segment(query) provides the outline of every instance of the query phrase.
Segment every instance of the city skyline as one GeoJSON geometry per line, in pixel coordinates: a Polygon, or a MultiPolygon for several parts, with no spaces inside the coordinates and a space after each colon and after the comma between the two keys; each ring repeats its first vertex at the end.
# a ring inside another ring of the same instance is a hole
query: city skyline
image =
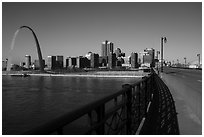
{"type": "MultiPolygon", "coordinates": [[[[13,36],[16,30],[23,25],[28,25],[33,29],[38,37],[44,59],[46,59],[48,55],[63,55],[64,57],[71,56],[85,56],[89,51],[100,54],[101,52],[101,45],[103,41],[108,40],[114,42],[114,50],[119,47],[128,57],[133,51],[138,53],[146,48],[154,48],[156,53],[156,51],[160,50],[160,38],[164,36],[167,37],[168,42],[164,46],[164,59],[171,61],[179,59],[179,62],[184,62],[184,56],[187,62],[197,60],[197,54],[201,54],[202,58],[202,8],[201,3],[120,3],[5,3],[4,1],[2,8],[2,59],[4,60],[8,57],[8,53],[10,49],[13,36]]],[[[28,54],[37,59],[37,52],[35,46],[34,39],[28,30],[21,30],[16,39],[14,50],[16,56],[20,54],[28,54]]]]}

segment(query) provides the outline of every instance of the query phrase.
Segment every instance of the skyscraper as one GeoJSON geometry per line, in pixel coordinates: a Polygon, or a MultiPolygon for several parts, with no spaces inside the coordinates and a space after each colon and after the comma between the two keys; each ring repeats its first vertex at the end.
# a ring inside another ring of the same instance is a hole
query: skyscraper
{"type": "Polygon", "coordinates": [[[99,66],[99,55],[94,53],[91,53],[91,67],[94,68],[98,68],[99,66]]]}
{"type": "Polygon", "coordinates": [[[62,69],[63,67],[63,56],[56,56],[56,60],[57,66],[56,64],[57,68],[62,69]]]}
{"type": "Polygon", "coordinates": [[[28,68],[29,69],[31,65],[31,56],[30,55],[26,55],[25,58],[25,68],[28,68]]]}
{"type": "Polygon", "coordinates": [[[100,56],[99,59],[99,66],[102,67],[106,67],[107,65],[107,61],[108,59],[107,58],[109,57],[105,56],[100,56]]]}
{"type": "Polygon", "coordinates": [[[155,50],[152,48],[147,49],[147,48],[143,51],[148,54],[144,54],[143,57],[143,63],[145,64],[146,63],[150,63],[151,68],[152,67],[155,67],[155,58],[154,60],[155,54],[155,50]]]}
{"type": "Polygon", "coordinates": [[[110,56],[108,55],[113,53],[113,51],[114,47],[112,42],[108,42],[107,45],[107,56],[110,56]]]}
{"type": "Polygon", "coordinates": [[[108,67],[111,69],[115,68],[116,64],[116,59],[117,61],[116,56],[116,54],[114,53],[110,53],[108,57],[108,67]]]}
{"type": "Polygon", "coordinates": [[[76,67],[79,68],[83,68],[90,67],[90,59],[89,61],[87,57],[80,56],[76,58],[76,67]]]}
{"type": "Polygon", "coordinates": [[[101,56],[107,56],[111,53],[113,53],[114,45],[112,42],[106,40],[105,42],[102,42],[101,51],[101,56]]]}
{"type": "Polygon", "coordinates": [[[136,53],[131,53],[131,67],[134,68],[138,68],[139,67],[138,64],[138,54],[136,53]]]}
{"type": "Polygon", "coordinates": [[[67,57],[66,60],[66,68],[68,68],[69,64],[69,57],[67,57]]]}
{"type": "Polygon", "coordinates": [[[77,57],[67,57],[66,62],[66,67],[75,67],[77,63],[77,57]]]}
{"type": "Polygon", "coordinates": [[[56,68],[56,56],[48,56],[47,59],[47,66],[49,70],[57,69],[56,68]]]}
{"type": "Polygon", "coordinates": [[[108,41],[107,40],[104,42],[102,42],[101,51],[101,56],[107,56],[107,45],[108,41]]]}

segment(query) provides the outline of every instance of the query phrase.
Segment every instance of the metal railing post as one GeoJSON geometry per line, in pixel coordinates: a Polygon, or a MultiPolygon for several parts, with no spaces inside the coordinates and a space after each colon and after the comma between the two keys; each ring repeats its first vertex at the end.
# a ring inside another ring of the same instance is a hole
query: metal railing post
{"type": "MultiPolygon", "coordinates": [[[[100,106],[96,109],[97,117],[97,122],[99,123],[104,119],[105,115],[105,104],[104,104],[100,106]]],[[[104,123],[100,125],[100,126],[96,131],[98,135],[104,135],[105,133],[105,124],[104,123]]]]}
{"type": "Polygon", "coordinates": [[[147,82],[148,79],[146,79],[145,82],[145,94],[144,92],[145,96],[145,117],[147,113],[146,114],[148,100],[147,97],[147,91],[148,93],[147,88],[148,84],[147,86],[148,83],[147,82]]]}
{"type": "Polygon", "coordinates": [[[126,129],[126,133],[127,135],[131,134],[131,129],[132,121],[132,117],[131,119],[132,115],[131,117],[132,111],[132,86],[128,84],[124,84],[123,86],[122,84],[122,88],[128,91],[126,91],[127,99],[127,105],[126,103],[127,111],[127,118],[126,129]]]}
{"type": "Polygon", "coordinates": [[[141,113],[140,115],[141,111],[140,110],[141,106],[139,105],[141,105],[140,98],[140,94],[141,86],[140,88],[141,84],[142,83],[138,84],[138,86],[137,91],[138,89],[137,93],[138,97],[137,96],[138,100],[138,123],[140,123],[140,117],[141,113]]]}

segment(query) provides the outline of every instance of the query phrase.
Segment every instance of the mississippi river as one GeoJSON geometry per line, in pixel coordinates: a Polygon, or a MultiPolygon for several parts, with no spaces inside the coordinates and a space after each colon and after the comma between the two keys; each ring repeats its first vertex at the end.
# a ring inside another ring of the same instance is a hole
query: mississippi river
{"type": "Polygon", "coordinates": [[[105,78],[71,77],[58,77],[38,76],[22,77],[2,76],[2,134],[21,134],[30,129],[34,128],[51,120],[80,107],[86,104],[120,90],[123,84],[134,83],[140,79],[138,78],[105,78]]]}

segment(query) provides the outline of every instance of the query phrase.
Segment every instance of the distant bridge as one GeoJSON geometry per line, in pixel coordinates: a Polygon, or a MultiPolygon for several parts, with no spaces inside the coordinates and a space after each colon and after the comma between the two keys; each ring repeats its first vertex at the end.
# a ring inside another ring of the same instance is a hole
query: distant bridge
{"type": "Polygon", "coordinates": [[[101,99],[91,103],[71,112],[49,122],[34,129],[30,130],[23,134],[31,135],[34,134],[38,135],[49,134],[95,134],[102,135],[115,134],[113,135],[121,134],[126,135],[145,134],[154,135],[158,134],[160,135],[179,134],[179,130],[177,116],[174,101],[170,92],[168,88],[158,75],[152,71],[152,72],[149,76],[145,77],[140,81],[134,84],[130,85],[128,84],[122,85],[122,90],[119,91],[101,99]],[[74,123],[79,123],[78,126],[74,123]]]}

